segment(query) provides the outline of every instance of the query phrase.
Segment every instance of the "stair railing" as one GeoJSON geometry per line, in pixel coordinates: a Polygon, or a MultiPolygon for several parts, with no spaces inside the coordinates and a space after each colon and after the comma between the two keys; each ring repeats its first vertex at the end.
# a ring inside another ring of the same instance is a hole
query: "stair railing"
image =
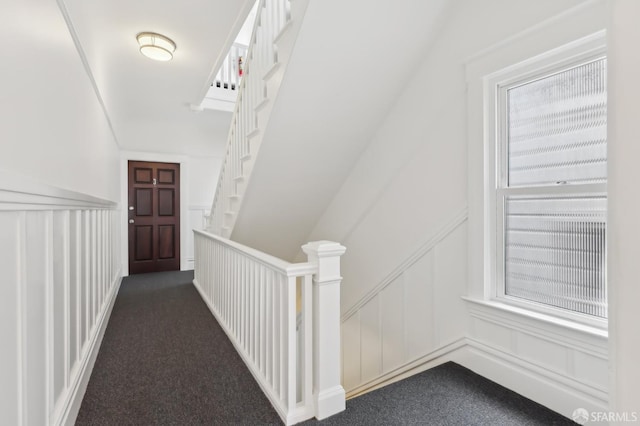
{"type": "Polygon", "coordinates": [[[246,61],[248,47],[238,43],[233,43],[227,55],[211,86],[223,90],[236,91],[239,89],[241,80],[244,73],[244,61],[246,61]]]}
{"type": "Polygon", "coordinates": [[[195,249],[195,271],[194,284],[264,392],[286,425],[294,424],[313,417],[321,419],[345,410],[345,393],[340,381],[340,257],[346,249],[338,243],[323,241],[306,244],[303,248],[308,257],[308,262],[292,264],[261,252],[212,234],[196,230],[194,235],[195,249]]]}
{"type": "Polygon", "coordinates": [[[272,108],[272,102],[279,87],[280,81],[272,78],[283,65],[293,47],[294,34],[306,10],[308,0],[260,0],[253,32],[247,53],[229,134],[225,158],[222,166],[210,217],[207,218],[207,231],[229,238],[233,229],[244,193],[262,138],[262,134],[272,108]]]}

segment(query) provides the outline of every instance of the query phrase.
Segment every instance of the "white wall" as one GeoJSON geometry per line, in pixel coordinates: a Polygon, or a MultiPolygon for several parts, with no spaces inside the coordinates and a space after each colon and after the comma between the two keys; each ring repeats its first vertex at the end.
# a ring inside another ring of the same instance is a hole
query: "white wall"
{"type": "MultiPolygon", "coordinates": [[[[528,396],[543,402],[569,416],[577,403],[596,408],[606,407],[606,339],[596,336],[575,353],[562,344],[563,338],[549,339],[549,334],[533,335],[530,328],[480,323],[481,309],[462,304],[458,295],[476,291],[467,287],[467,237],[457,238],[457,230],[442,240],[448,250],[438,250],[433,268],[444,276],[434,280],[433,272],[420,277],[420,266],[408,266],[407,262],[463,212],[478,190],[469,188],[467,133],[467,83],[465,79],[465,65],[469,60],[499,45],[515,51],[519,49],[509,38],[573,7],[585,3],[590,11],[565,25],[581,25],[580,19],[597,19],[586,26],[605,27],[603,8],[591,2],[549,0],[533,2],[525,0],[461,0],[450,5],[446,22],[434,45],[424,53],[424,59],[405,88],[307,240],[327,239],[340,242],[348,248],[342,259],[343,275],[342,297],[344,353],[344,379],[347,390],[355,390],[382,377],[411,368],[416,359],[428,360],[439,355],[438,349],[466,337],[466,348],[448,356],[528,396]],[[417,353],[385,356],[385,348],[401,344],[386,337],[403,332],[405,347],[422,347],[417,353]],[[428,334],[417,341],[408,327],[420,323],[428,334]],[[564,357],[562,368],[550,365],[548,354],[564,357]],[[554,396],[565,393],[570,396],[556,403],[543,393],[554,396]],[[394,272],[402,279],[384,286],[394,272]],[[434,307],[447,306],[434,315],[434,307]],[[380,298],[378,307],[368,302],[380,298]],[[354,307],[358,310],[359,319],[355,320],[354,307]],[[412,309],[403,309],[409,300],[412,309]],[[417,300],[410,296],[418,290],[417,300]]],[[[476,264],[481,253],[470,250],[469,265],[476,264]]]]}
{"type": "Polygon", "coordinates": [[[609,53],[609,202],[608,230],[609,234],[609,294],[611,366],[611,409],[619,413],[635,413],[640,419],[640,335],[638,328],[640,317],[638,306],[640,299],[638,248],[640,237],[640,227],[637,219],[640,208],[637,185],[639,177],[638,158],[640,158],[638,107],[640,96],[640,53],[637,42],[640,38],[640,27],[637,22],[640,15],[640,2],[633,0],[617,0],[611,2],[609,53]]]}
{"type": "Polygon", "coordinates": [[[307,239],[311,241],[322,238],[340,242],[349,248],[344,257],[343,309],[348,309],[373,287],[389,272],[440,229],[449,219],[467,205],[466,122],[466,88],[464,65],[468,57],[515,33],[580,2],[579,0],[559,1],[548,0],[539,2],[496,0],[477,2],[465,0],[455,3],[437,43],[423,55],[425,59],[415,71],[414,78],[404,84],[404,90],[337,194],[307,239]]]}
{"type": "Polygon", "coordinates": [[[464,294],[465,267],[466,211],[462,211],[436,235],[386,277],[364,298],[342,315],[343,385],[350,396],[357,394],[413,369],[422,367],[425,363],[442,362],[441,358],[460,348],[464,344],[465,318],[464,304],[461,298],[464,294]]]}
{"type": "Polygon", "coordinates": [[[495,117],[486,96],[493,88],[490,75],[535,57],[540,61],[566,60],[568,55],[575,55],[578,43],[591,50],[604,45],[603,31],[607,25],[606,1],[592,1],[555,16],[513,36],[475,55],[466,61],[468,92],[468,158],[469,242],[468,309],[470,316],[468,335],[469,349],[460,361],[482,374],[569,417],[578,408],[584,408],[591,412],[607,410],[608,404],[608,342],[606,329],[562,321],[492,301],[490,290],[493,284],[489,268],[494,249],[490,243],[492,236],[485,193],[493,188],[494,182],[490,161],[493,141],[490,136],[495,117]],[[565,48],[570,43],[573,49],[565,48]]]}
{"type": "Polygon", "coordinates": [[[118,147],[109,127],[108,122],[86,73],[63,17],[54,1],[31,0],[23,2],[2,2],[0,14],[0,34],[6,41],[0,75],[3,93],[0,97],[0,168],[33,178],[48,184],[111,200],[118,200],[118,147]]]}
{"type": "Polygon", "coordinates": [[[2,276],[0,291],[0,341],[3,345],[0,355],[0,411],[3,423],[17,425],[72,424],[81,401],[121,277],[119,266],[119,224],[116,201],[119,195],[118,146],[56,1],[29,0],[22,2],[2,2],[0,9],[0,35],[7,41],[0,70],[2,85],[0,101],[0,269],[2,276]]]}
{"type": "Polygon", "coordinates": [[[222,162],[221,158],[211,157],[189,157],[189,170],[190,168],[188,189],[189,193],[189,202],[191,206],[206,206],[208,210],[211,208],[222,162]]]}
{"type": "MultiPolygon", "coordinates": [[[[206,223],[206,218],[210,213],[222,163],[222,159],[211,157],[190,157],[189,207],[188,216],[188,221],[190,229],[204,230],[206,223]]],[[[187,269],[194,269],[194,257],[195,259],[193,232],[190,230],[188,234],[186,250],[186,255],[187,269]]]]}

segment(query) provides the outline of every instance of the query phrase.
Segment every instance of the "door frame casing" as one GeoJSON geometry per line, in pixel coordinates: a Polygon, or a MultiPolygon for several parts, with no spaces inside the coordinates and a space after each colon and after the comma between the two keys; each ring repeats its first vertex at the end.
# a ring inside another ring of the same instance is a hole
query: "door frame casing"
{"type": "Polygon", "coordinates": [[[191,232],[189,228],[188,214],[189,196],[188,191],[189,173],[189,161],[188,156],[184,155],[166,154],[131,151],[121,151],[120,156],[120,181],[121,193],[120,197],[121,211],[121,253],[122,275],[129,276],[128,210],[128,161],[137,161],[171,163],[175,163],[180,164],[180,270],[188,270],[188,264],[186,256],[187,252],[185,249],[187,245],[187,233],[191,232]]]}

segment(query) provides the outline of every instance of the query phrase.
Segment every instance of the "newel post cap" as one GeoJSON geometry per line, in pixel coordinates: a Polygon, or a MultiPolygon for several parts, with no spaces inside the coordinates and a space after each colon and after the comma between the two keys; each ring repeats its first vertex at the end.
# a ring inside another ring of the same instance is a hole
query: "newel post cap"
{"type": "Polygon", "coordinates": [[[303,251],[307,254],[308,261],[317,264],[318,270],[314,277],[314,282],[318,284],[339,284],[342,279],[340,275],[340,256],[345,253],[346,248],[339,243],[328,241],[315,241],[307,244],[302,247],[303,251]]]}
{"type": "Polygon", "coordinates": [[[321,240],[323,241],[318,241],[310,242],[302,246],[302,250],[309,256],[315,256],[319,258],[334,257],[338,257],[344,254],[347,248],[336,242],[321,240]]]}

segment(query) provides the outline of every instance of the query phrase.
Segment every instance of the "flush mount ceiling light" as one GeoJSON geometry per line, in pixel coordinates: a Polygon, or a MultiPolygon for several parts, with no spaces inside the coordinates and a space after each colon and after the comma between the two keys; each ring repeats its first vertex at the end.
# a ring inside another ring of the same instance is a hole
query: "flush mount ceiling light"
{"type": "Polygon", "coordinates": [[[160,34],[149,32],[142,32],[135,36],[140,46],[140,52],[145,56],[152,59],[160,61],[167,61],[171,60],[176,49],[176,44],[169,38],[160,34]]]}

